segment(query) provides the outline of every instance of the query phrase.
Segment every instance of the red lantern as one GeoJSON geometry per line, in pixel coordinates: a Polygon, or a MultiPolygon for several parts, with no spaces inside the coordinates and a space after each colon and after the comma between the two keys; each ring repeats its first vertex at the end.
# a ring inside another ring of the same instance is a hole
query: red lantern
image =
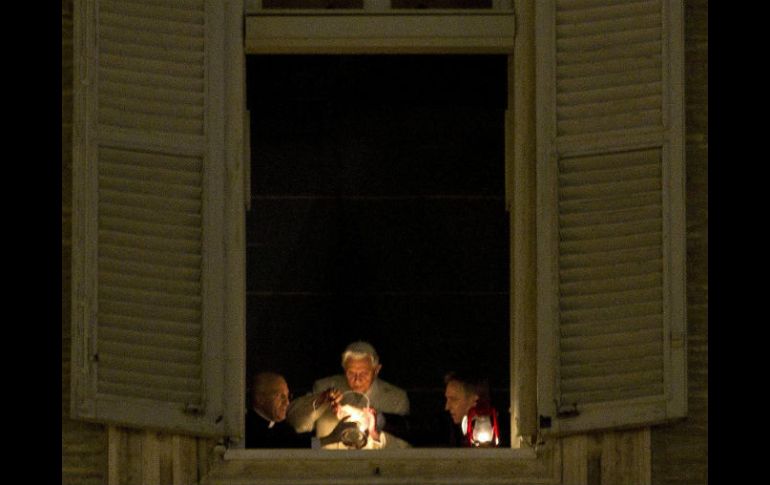
{"type": "Polygon", "coordinates": [[[472,407],[463,419],[462,428],[468,446],[473,447],[497,447],[499,444],[498,414],[495,408],[488,403],[477,403],[476,406],[472,407]]]}

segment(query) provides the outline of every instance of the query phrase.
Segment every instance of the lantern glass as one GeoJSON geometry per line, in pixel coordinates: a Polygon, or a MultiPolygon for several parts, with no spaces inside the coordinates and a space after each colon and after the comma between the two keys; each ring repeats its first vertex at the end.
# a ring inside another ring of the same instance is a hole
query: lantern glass
{"type": "Polygon", "coordinates": [[[489,444],[493,441],[494,435],[493,428],[490,416],[486,415],[479,415],[474,417],[472,430],[472,440],[474,444],[479,445],[489,444]]]}
{"type": "Polygon", "coordinates": [[[356,423],[357,427],[344,430],[341,437],[343,444],[349,447],[353,447],[358,449],[362,448],[366,445],[368,436],[368,430],[370,426],[370,416],[364,410],[369,407],[369,400],[367,396],[361,393],[354,391],[346,391],[343,395],[337,409],[337,416],[339,420],[349,416],[348,422],[356,423]]]}

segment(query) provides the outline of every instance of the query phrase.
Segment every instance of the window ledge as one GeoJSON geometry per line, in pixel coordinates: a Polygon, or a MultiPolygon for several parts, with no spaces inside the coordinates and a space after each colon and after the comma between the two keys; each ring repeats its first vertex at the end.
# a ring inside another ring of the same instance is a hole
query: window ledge
{"type": "Polygon", "coordinates": [[[505,449],[429,448],[407,448],[405,449],[361,450],[344,450],[276,449],[227,449],[224,454],[224,460],[273,460],[277,457],[282,457],[293,460],[317,460],[332,461],[371,460],[374,456],[385,461],[408,459],[496,460],[536,459],[537,453],[529,448],[505,449]]]}
{"type": "Polygon", "coordinates": [[[213,465],[203,483],[210,485],[281,484],[370,484],[374,478],[378,484],[403,483],[405,479],[430,484],[493,484],[497,485],[519,483],[559,483],[559,461],[558,442],[554,442],[537,451],[529,449],[453,449],[423,448],[417,449],[336,451],[269,449],[227,449],[219,461],[213,465]]]}

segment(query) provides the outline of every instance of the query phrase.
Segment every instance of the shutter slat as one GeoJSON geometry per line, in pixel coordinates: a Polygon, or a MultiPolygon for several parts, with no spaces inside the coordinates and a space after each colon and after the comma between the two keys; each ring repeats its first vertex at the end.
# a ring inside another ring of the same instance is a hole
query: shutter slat
{"type": "Polygon", "coordinates": [[[121,342],[126,344],[139,345],[161,349],[172,348],[184,351],[199,352],[202,344],[200,336],[189,336],[151,332],[144,329],[140,330],[132,329],[122,329],[105,325],[100,331],[100,337],[107,341],[121,342]]]}
{"type": "Polygon", "coordinates": [[[560,66],[565,66],[596,62],[603,62],[623,60],[638,60],[646,58],[653,58],[661,55],[661,46],[659,42],[653,41],[649,42],[642,42],[631,44],[624,44],[587,51],[573,50],[557,52],[557,60],[560,66]]]}
{"type": "Polygon", "coordinates": [[[653,28],[660,28],[660,17],[658,12],[643,14],[638,14],[632,17],[611,17],[604,20],[592,21],[582,21],[579,23],[563,23],[556,26],[557,34],[560,38],[565,39],[573,37],[582,37],[601,34],[627,31],[636,29],[653,28]]]}
{"type": "Polygon", "coordinates": [[[634,274],[639,268],[638,264],[647,265],[653,265],[657,268],[662,267],[660,247],[656,245],[643,248],[624,248],[596,253],[590,253],[562,255],[559,260],[561,271],[575,270],[577,274],[583,277],[589,277],[595,272],[602,273],[608,270],[608,266],[627,265],[628,274],[634,274]]]}
{"type": "Polygon", "coordinates": [[[596,309],[608,310],[612,307],[634,305],[649,302],[658,302],[661,298],[661,288],[659,287],[625,290],[606,290],[600,293],[574,295],[566,294],[562,291],[560,309],[566,314],[575,311],[580,311],[596,309]]]}
{"type": "Polygon", "coordinates": [[[113,341],[105,339],[100,341],[98,349],[99,354],[112,354],[116,356],[128,357],[146,360],[161,362],[165,361],[191,365],[195,365],[200,363],[200,351],[188,351],[180,349],[163,347],[156,347],[144,344],[133,344],[122,341],[113,341]]]}
{"type": "Polygon", "coordinates": [[[108,285],[119,288],[133,289],[170,294],[195,296],[200,294],[201,289],[199,281],[188,281],[176,279],[160,278],[153,278],[119,273],[108,271],[100,267],[100,276],[104,278],[108,285]]]}
{"type": "Polygon", "coordinates": [[[156,401],[187,404],[188,403],[196,404],[200,402],[201,397],[199,392],[182,392],[160,387],[153,387],[137,385],[129,385],[100,380],[98,384],[97,392],[102,395],[128,397],[151,400],[156,401]]]}
{"type": "Polygon", "coordinates": [[[100,71],[100,76],[103,83],[109,83],[112,85],[120,85],[122,89],[134,89],[138,91],[145,89],[159,89],[163,92],[178,95],[186,92],[188,97],[198,99],[203,92],[204,86],[203,79],[194,77],[182,77],[170,75],[163,73],[140,72],[113,67],[111,68],[105,68],[100,71]]]}
{"type": "Polygon", "coordinates": [[[566,325],[574,323],[583,323],[589,321],[593,321],[612,320],[622,318],[637,317],[645,317],[655,315],[659,317],[662,313],[661,303],[656,301],[643,301],[638,303],[607,306],[602,308],[583,309],[566,311],[562,312],[562,323],[566,325]]]}
{"type": "Polygon", "coordinates": [[[119,26],[103,27],[102,32],[105,39],[115,43],[138,46],[148,46],[158,48],[170,49],[171,51],[194,52],[202,52],[204,48],[203,38],[199,36],[182,35],[171,32],[159,32],[139,31],[135,28],[124,28],[119,26]]]}
{"type": "Polygon", "coordinates": [[[156,291],[149,289],[136,290],[136,289],[117,286],[121,281],[112,281],[107,273],[102,275],[105,280],[101,292],[100,298],[106,300],[119,301],[129,303],[134,303],[151,306],[185,309],[196,309],[200,307],[201,301],[200,295],[184,295],[174,294],[164,291],[156,291]]]}
{"type": "Polygon", "coordinates": [[[563,295],[581,295],[594,294],[614,291],[623,291],[632,289],[651,288],[662,288],[662,279],[659,266],[656,271],[638,275],[629,275],[627,271],[620,271],[621,267],[616,271],[621,277],[613,278],[591,279],[578,279],[571,283],[562,278],[561,290],[563,295]]]}
{"type": "Polygon", "coordinates": [[[655,219],[647,219],[631,220],[626,222],[599,224],[581,224],[574,227],[563,225],[564,229],[560,230],[560,236],[564,242],[592,240],[600,238],[605,238],[643,234],[657,233],[660,229],[662,222],[661,218],[655,219]]]}
{"type": "Polygon", "coordinates": [[[175,322],[191,325],[199,325],[201,316],[200,309],[184,307],[176,307],[152,305],[146,303],[128,302],[121,300],[111,300],[107,298],[100,299],[99,315],[118,315],[127,317],[153,319],[175,322]]]}
{"type": "MultiPolygon", "coordinates": [[[[117,96],[102,99],[101,106],[103,110],[119,111],[125,113],[126,117],[130,114],[138,115],[159,116],[166,117],[170,119],[181,119],[194,120],[198,119],[203,112],[203,106],[200,104],[185,103],[185,101],[173,100],[173,96],[168,96],[164,97],[156,93],[151,93],[150,90],[143,90],[141,95],[134,97],[130,96],[125,93],[121,93],[117,96]],[[157,96],[155,99],[149,98],[153,95],[157,96]]],[[[194,123],[190,123],[189,126],[199,126],[194,123]]],[[[197,133],[195,130],[190,133],[197,133]]]]}
{"type": "Polygon", "coordinates": [[[637,386],[631,385],[625,385],[610,389],[591,392],[586,392],[564,393],[562,397],[564,403],[601,403],[628,400],[638,398],[646,398],[661,394],[662,384],[654,383],[656,384],[642,385],[637,386]]]}
{"type": "Polygon", "coordinates": [[[589,117],[603,117],[614,116],[631,111],[644,111],[648,112],[659,111],[662,99],[659,93],[651,96],[629,99],[605,101],[601,103],[585,104],[574,106],[560,107],[557,114],[562,121],[573,119],[585,119],[589,117]]]}
{"type": "Polygon", "coordinates": [[[121,192],[119,189],[113,190],[102,188],[99,193],[107,203],[149,210],[165,210],[176,211],[187,214],[201,214],[201,201],[196,199],[184,198],[171,199],[166,197],[146,194],[142,194],[121,192]]]}
{"type": "Polygon", "coordinates": [[[100,249],[100,257],[104,260],[110,260],[111,263],[118,259],[130,263],[134,263],[138,262],[142,263],[151,264],[162,271],[175,267],[183,267],[187,269],[193,269],[200,270],[202,258],[200,253],[194,253],[190,254],[148,250],[147,248],[136,248],[106,245],[103,245],[100,249]]]}
{"type": "Polygon", "coordinates": [[[626,236],[608,237],[597,239],[576,241],[572,242],[564,242],[559,245],[560,251],[566,255],[573,254],[583,254],[598,253],[607,251],[618,250],[625,248],[648,248],[657,246],[659,247],[662,241],[662,237],[661,233],[645,233],[643,234],[635,234],[626,236]]]}
{"type": "MultiPolygon", "coordinates": [[[[176,83],[186,83],[192,88],[198,88],[203,79],[203,68],[198,65],[149,59],[123,57],[106,53],[102,57],[100,69],[100,73],[107,73],[111,71],[126,71],[148,75],[173,77],[177,79],[176,83]]],[[[113,77],[118,73],[113,72],[113,77]]],[[[168,86],[169,89],[174,86],[168,86]]]]}
{"type": "Polygon", "coordinates": [[[621,100],[633,99],[641,97],[656,96],[660,95],[661,91],[661,82],[651,82],[649,83],[638,83],[620,86],[586,89],[570,92],[559,92],[557,95],[557,102],[560,109],[566,106],[576,106],[584,104],[593,104],[621,100]]]}
{"type": "Polygon", "coordinates": [[[198,49],[195,49],[195,41],[190,42],[192,49],[186,49],[168,45],[164,46],[139,44],[117,39],[124,36],[128,33],[122,29],[114,33],[106,29],[100,46],[102,54],[127,58],[144,59],[186,64],[202,65],[203,61],[202,43],[198,49]]]}
{"type": "Polygon", "coordinates": [[[614,200],[608,200],[612,198],[619,199],[625,194],[645,192],[651,193],[660,192],[661,187],[659,178],[645,178],[647,179],[623,180],[615,182],[605,182],[597,181],[593,184],[589,184],[576,186],[567,186],[560,192],[561,200],[569,202],[573,199],[597,199],[602,198],[613,204],[614,200]]]}
{"type": "Polygon", "coordinates": [[[201,278],[201,273],[200,266],[195,264],[186,266],[171,264],[167,265],[163,265],[146,261],[134,261],[126,259],[115,259],[108,257],[102,257],[100,260],[100,269],[105,273],[114,273],[128,276],[134,275],[161,280],[166,280],[182,282],[199,282],[201,278]]]}
{"type": "Polygon", "coordinates": [[[557,6],[556,25],[570,24],[607,19],[625,18],[632,17],[636,18],[654,14],[660,17],[661,5],[659,1],[628,1],[624,2],[612,1],[601,1],[595,2],[580,0],[575,1],[563,0],[557,0],[557,6]]]}
{"type": "Polygon", "coordinates": [[[560,326],[561,337],[565,338],[581,336],[589,336],[627,332],[631,332],[654,329],[658,329],[660,325],[659,319],[659,315],[649,315],[647,316],[635,316],[627,318],[613,319],[597,321],[589,321],[578,323],[566,323],[560,326]]]}
{"type": "Polygon", "coordinates": [[[559,278],[563,284],[568,286],[576,282],[591,280],[616,279],[624,277],[631,278],[641,275],[647,277],[652,274],[658,274],[663,266],[663,261],[657,247],[652,247],[645,252],[627,249],[623,250],[598,254],[595,258],[589,259],[590,255],[583,255],[565,256],[562,260],[562,264],[559,273],[559,278]]]}
{"type": "Polygon", "coordinates": [[[597,350],[602,350],[608,347],[616,347],[636,345],[641,345],[662,342],[662,334],[660,328],[655,328],[636,331],[627,331],[597,335],[569,337],[563,337],[561,343],[561,349],[565,352],[573,352],[597,350]]]}
{"type": "Polygon", "coordinates": [[[137,221],[155,224],[173,225],[183,227],[196,228],[200,228],[201,224],[201,218],[200,214],[184,212],[177,212],[165,210],[152,210],[104,202],[101,207],[101,213],[104,218],[115,217],[119,217],[131,221],[137,221]]]}
{"type": "Polygon", "coordinates": [[[176,170],[170,170],[163,167],[150,167],[138,165],[129,165],[114,163],[106,161],[100,167],[99,172],[105,180],[118,179],[123,179],[129,181],[140,181],[149,183],[162,184],[177,185],[188,188],[187,190],[195,200],[200,198],[201,174],[197,171],[193,172],[176,170]]]}
{"type": "MultiPolygon", "coordinates": [[[[574,51],[585,53],[586,51],[597,50],[618,45],[658,43],[661,35],[661,28],[659,24],[653,27],[621,30],[617,31],[590,33],[585,32],[580,35],[572,35],[576,30],[567,31],[557,28],[557,49],[563,53],[568,53],[574,51]]],[[[585,29],[587,32],[597,27],[593,25],[585,29]]],[[[628,23],[632,23],[637,19],[624,19],[628,23]]],[[[643,18],[649,18],[649,15],[643,18]]]]}
{"type": "Polygon", "coordinates": [[[202,177],[203,160],[199,157],[184,156],[167,153],[155,153],[133,150],[124,150],[108,147],[100,148],[100,158],[108,163],[108,169],[119,170],[116,165],[122,165],[122,169],[127,170],[146,168],[159,171],[171,171],[187,180],[192,179],[200,181],[202,177]]]}
{"type": "Polygon", "coordinates": [[[99,117],[101,122],[106,125],[111,126],[134,129],[143,129],[168,133],[201,134],[203,129],[203,124],[201,120],[189,119],[140,113],[132,113],[117,109],[113,109],[108,107],[101,107],[99,111],[99,117]]]}
{"type": "MultiPolygon", "coordinates": [[[[561,65],[556,73],[556,78],[560,85],[570,80],[583,78],[592,79],[597,76],[615,75],[632,71],[645,71],[660,66],[660,57],[652,57],[611,59],[575,64],[561,65]]],[[[660,72],[654,78],[659,82],[645,83],[641,83],[645,86],[652,87],[657,85],[657,89],[652,92],[659,91],[660,72]]],[[[637,79],[632,79],[634,85],[640,84],[637,79]]],[[[606,89],[601,89],[602,93],[606,92],[606,89]]]]}
{"type": "Polygon", "coordinates": [[[577,212],[563,212],[559,218],[560,225],[569,227],[586,226],[602,223],[613,224],[631,220],[647,220],[659,218],[661,213],[662,208],[660,204],[656,205],[626,208],[611,211],[606,209],[606,207],[600,207],[600,210],[577,212]]]}
{"type": "Polygon", "coordinates": [[[201,329],[191,318],[189,321],[173,321],[160,319],[161,315],[155,315],[151,317],[139,317],[122,314],[114,314],[106,312],[109,308],[102,308],[100,311],[100,322],[107,327],[119,329],[123,329],[155,335],[177,335],[191,337],[196,337],[200,335],[201,329]]]}
{"type": "Polygon", "coordinates": [[[100,223],[105,231],[127,231],[133,234],[140,235],[161,237],[171,239],[188,240],[196,242],[200,240],[201,236],[201,231],[200,227],[188,227],[166,224],[157,224],[140,221],[134,221],[125,219],[118,217],[108,217],[104,216],[100,218],[100,223]]]}
{"type": "Polygon", "coordinates": [[[577,392],[594,392],[633,386],[637,387],[662,386],[663,378],[662,365],[658,367],[638,372],[621,373],[616,371],[615,373],[598,376],[587,376],[576,378],[565,379],[563,382],[563,390],[567,397],[570,393],[577,392]]]}
{"type": "Polygon", "coordinates": [[[183,239],[175,239],[167,237],[160,237],[140,235],[119,232],[107,230],[99,230],[99,238],[103,245],[121,246],[131,248],[140,247],[155,251],[163,251],[173,253],[181,253],[193,255],[200,254],[200,241],[183,239]]]}
{"type": "Polygon", "coordinates": [[[620,115],[604,116],[595,116],[587,117],[577,120],[562,120],[557,124],[560,135],[574,135],[603,132],[621,129],[643,128],[661,123],[661,109],[655,109],[653,110],[647,110],[634,113],[625,113],[620,115]]]}
{"type": "Polygon", "coordinates": [[[109,0],[104,0],[100,3],[102,12],[108,12],[116,14],[122,17],[137,17],[141,19],[158,19],[171,20],[179,22],[193,23],[202,25],[204,23],[203,0],[192,2],[188,1],[186,5],[180,2],[156,2],[144,0],[140,2],[123,0],[119,1],[109,0]]]}
{"type": "Polygon", "coordinates": [[[562,359],[562,366],[573,365],[581,365],[586,366],[594,363],[598,363],[610,361],[619,361],[626,362],[638,358],[647,358],[661,355],[662,347],[662,341],[660,342],[649,342],[640,344],[636,343],[625,345],[619,345],[611,348],[587,349],[571,351],[564,351],[561,353],[562,359]]]}
{"type": "Polygon", "coordinates": [[[662,365],[660,357],[656,356],[632,360],[618,361],[614,361],[606,363],[595,363],[588,365],[582,365],[572,366],[566,365],[561,367],[561,377],[565,380],[569,380],[587,377],[624,374],[641,371],[656,371],[660,369],[662,365]]]}
{"type": "Polygon", "coordinates": [[[569,214],[576,213],[585,213],[601,211],[616,211],[646,207],[655,207],[662,210],[660,193],[653,191],[645,193],[631,193],[624,197],[618,197],[599,199],[586,199],[564,200],[559,202],[560,217],[564,217],[569,214]]]}
{"type": "Polygon", "coordinates": [[[122,371],[135,372],[143,374],[173,377],[186,376],[194,376],[201,371],[198,365],[188,365],[173,363],[165,363],[149,360],[145,360],[129,357],[118,356],[113,354],[106,354],[99,357],[101,367],[122,371]]]}
{"type": "Polygon", "coordinates": [[[166,89],[149,86],[142,86],[109,82],[105,82],[100,99],[101,106],[105,108],[119,109],[123,111],[163,115],[191,118],[199,117],[203,112],[203,93],[182,89],[166,89]]]}
{"type": "MultiPolygon", "coordinates": [[[[561,176],[572,173],[587,173],[595,175],[603,170],[622,170],[626,173],[630,173],[635,167],[644,166],[650,166],[654,167],[658,165],[660,161],[660,152],[656,149],[651,150],[640,150],[626,151],[607,154],[588,155],[579,157],[564,158],[559,161],[560,172],[561,176]]],[[[652,172],[660,174],[660,166],[652,172]]]]}

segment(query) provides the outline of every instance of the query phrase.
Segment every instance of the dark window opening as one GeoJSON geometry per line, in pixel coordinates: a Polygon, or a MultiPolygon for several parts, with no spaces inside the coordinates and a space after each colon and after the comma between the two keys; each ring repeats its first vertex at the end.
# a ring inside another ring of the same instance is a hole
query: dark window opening
{"type": "Polygon", "coordinates": [[[251,209],[247,215],[247,375],[264,368],[282,372],[295,396],[309,392],[314,380],[341,372],[340,353],[353,340],[368,340],[378,349],[383,366],[380,377],[408,391],[413,419],[444,411],[444,373],[460,368],[472,368],[489,376],[493,401],[501,415],[503,432],[509,432],[510,383],[509,274],[508,214],[504,202],[504,117],[507,101],[507,58],[501,56],[247,56],[248,105],[251,115],[251,209]]]}

